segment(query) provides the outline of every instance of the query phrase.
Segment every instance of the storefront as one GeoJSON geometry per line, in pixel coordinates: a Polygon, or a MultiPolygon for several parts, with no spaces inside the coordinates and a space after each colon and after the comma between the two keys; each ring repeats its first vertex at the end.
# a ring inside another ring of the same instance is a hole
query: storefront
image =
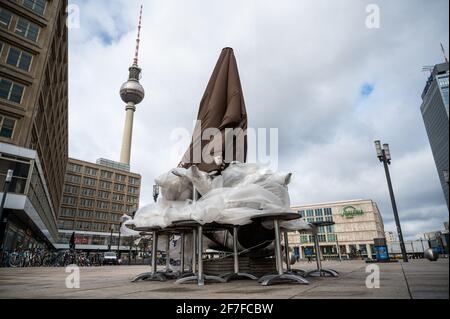
{"type": "MultiPolygon", "coordinates": [[[[13,177],[8,189],[3,213],[7,218],[5,234],[3,238],[4,242],[4,248],[6,252],[19,251],[27,250],[37,248],[46,248],[50,249],[54,248],[58,235],[57,231],[56,216],[43,174],[39,159],[35,151],[18,147],[11,145],[0,143],[0,185],[5,185],[4,181],[8,171],[13,170],[13,177]]],[[[3,188],[0,191],[0,198],[4,196],[3,188]]]]}

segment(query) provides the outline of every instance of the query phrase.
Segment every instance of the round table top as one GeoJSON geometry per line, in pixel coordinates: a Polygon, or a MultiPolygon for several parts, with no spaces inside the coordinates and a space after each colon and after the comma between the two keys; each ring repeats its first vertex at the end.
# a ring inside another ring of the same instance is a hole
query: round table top
{"type": "Polygon", "coordinates": [[[283,213],[271,213],[258,215],[251,218],[252,221],[269,221],[278,220],[287,221],[299,219],[302,217],[297,213],[291,212],[285,212],[283,213]]]}
{"type": "Polygon", "coordinates": [[[184,221],[177,221],[173,223],[170,227],[174,229],[183,228],[195,228],[201,225],[205,230],[217,230],[233,228],[235,226],[228,224],[222,224],[214,222],[212,223],[202,225],[196,221],[194,220],[186,220],[184,221]]]}
{"type": "Polygon", "coordinates": [[[160,231],[163,229],[160,227],[133,227],[130,229],[140,232],[147,232],[160,231]]]}

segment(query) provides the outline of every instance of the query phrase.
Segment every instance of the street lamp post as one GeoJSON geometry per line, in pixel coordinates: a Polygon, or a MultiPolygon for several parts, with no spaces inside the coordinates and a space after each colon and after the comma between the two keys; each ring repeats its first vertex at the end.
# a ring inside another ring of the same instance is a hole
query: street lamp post
{"type": "MultiPolygon", "coordinates": [[[[118,253],[118,259],[120,259],[121,255],[120,247],[121,235],[121,231],[119,228],[118,244],[118,250],[117,255],[118,253]]],[[[122,221],[120,224],[120,229],[122,226],[122,221]]]]}
{"type": "Polygon", "coordinates": [[[378,158],[379,158],[380,162],[383,162],[389,191],[392,205],[396,224],[398,235],[400,242],[400,246],[404,262],[408,262],[408,259],[402,233],[396,202],[393,190],[389,169],[389,164],[390,166],[392,160],[390,151],[389,144],[383,144],[382,148],[381,143],[378,139],[375,143],[378,158]]]}
{"type": "Polygon", "coordinates": [[[110,239],[108,247],[108,251],[111,251],[112,247],[113,233],[113,227],[111,224],[110,231],[110,239]]]}
{"type": "Polygon", "coordinates": [[[0,263],[3,259],[3,249],[4,239],[6,231],[7,225],[7,219],[6,215],[3,214],[8,191],[13,178],[14,171],[12,170],[8,170],[5,180],[2,199],[0,205],[0,263]]]}

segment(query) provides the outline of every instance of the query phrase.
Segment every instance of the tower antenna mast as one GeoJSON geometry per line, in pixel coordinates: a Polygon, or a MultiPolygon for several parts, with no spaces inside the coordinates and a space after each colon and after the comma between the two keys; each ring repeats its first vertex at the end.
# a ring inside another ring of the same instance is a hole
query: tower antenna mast
{"type": "Polygon", "coordinates": [[[133,64],[137,66],[138,64],[139,55],[140,41],[140,36],[142,23],[142,19],[143,5],[141,5],[140,12],[140,14],[138,26],[138,32],[136,40],[136,48],[135,53],[134,60],[133,64]]]}

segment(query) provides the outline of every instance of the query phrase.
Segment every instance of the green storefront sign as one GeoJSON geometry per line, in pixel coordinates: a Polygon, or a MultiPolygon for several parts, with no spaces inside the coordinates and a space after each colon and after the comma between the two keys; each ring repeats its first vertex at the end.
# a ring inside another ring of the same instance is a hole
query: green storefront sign
{"type": "Polygon", "coordinates": [[[364,214],[364,211],[360,209],[356,209],[355,207],[351,206],[348,206],[344,207],[342,214],[343,217],[348,218],[352,218],[356,216],[360,216],[364,214]]]}

